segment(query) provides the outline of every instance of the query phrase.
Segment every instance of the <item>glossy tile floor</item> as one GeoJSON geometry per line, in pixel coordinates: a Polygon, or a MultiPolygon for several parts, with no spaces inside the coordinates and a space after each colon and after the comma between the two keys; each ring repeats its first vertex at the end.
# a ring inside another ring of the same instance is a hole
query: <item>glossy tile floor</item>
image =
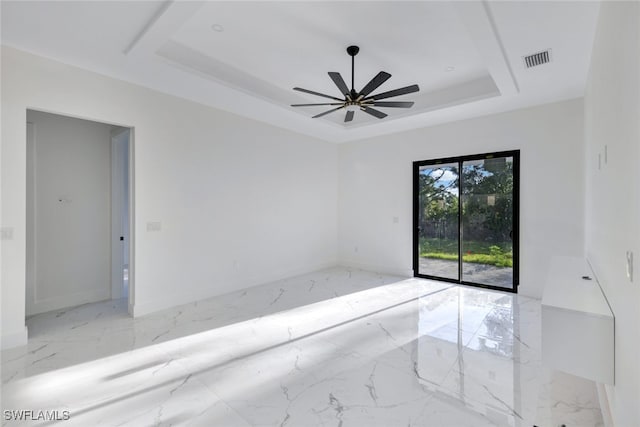
{"type": "MultiPolygon", "coordinates": [[[[268,284],[135,319],[127,317],[125,301],[110,301],[34,316],[28,320],[30,339],[27,347],[2,352],[2,388],[3,410],[70,410],[70,419],[60,425],[97,426],[199,425],[204,426],[509,426],[590,426],[603,425],[593,383],[546,370],[540,363],[540,302],[509,294],[456,286],[420,279],[405,279],[343,268],[335,268],[268,284]]],[[[21,423],[3,420],[7,426],[21,423]]]]}

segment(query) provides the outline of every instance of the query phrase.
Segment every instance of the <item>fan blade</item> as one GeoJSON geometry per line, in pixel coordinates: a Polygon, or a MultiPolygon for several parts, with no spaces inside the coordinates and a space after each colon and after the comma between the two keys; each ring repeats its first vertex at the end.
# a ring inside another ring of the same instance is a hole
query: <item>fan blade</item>
{"type": "Polygon", "coordinates": [[[360,108],[367,113],[381,119],[387,116],[388,115],[380,111],[369,107],[364,106],[360,108]]]}
{"type": "Polygon", "coordinates": [[[297,87],[294,87],[293,90],[299,91],[327,98],[343,102],[345,100],[343,99],[337,98],[332,96],[320,93],[305,89],[297,87]]]}
{"type": "Polygon", "coordinates": [[[359,98],[362,97],[366,97],[370,93],[376,89],[392,76],[390,74],[383,71],[381,71],[361,90],[359,94],[359,98]]]}
{"type": "Polygon", "coordinates": [[[419,91],[419,86],[415,84],[413,85],[393,90],[375,95],[371,96],[372,97],[365,98],[365,100],[372,99],[376,100],[383,99],[396,96],[417,92],[419,91]]]}
{"type": "Polygon", "coordinates": [[[290,106],[294,107],[298,107],[317,106],[327,106],[342,105],[345,103],[341,102],[343,103],[322,103],[302,104],[293,104],[290,106]]]}
{"type": "Polygon", "coordinates": [[[340,91],[340,92],[346,96],[350,91],[347,86],[340,74],[341,73],[335,72],[328,72],[329,75],[340,91]]]}
{"type": "Polygon", "coordinates": [[[344,122],[349,122],[353,120],[354,115],[354,111],[347,111],[344,122]]]}
{"type": "Polygon", "coordinates": [[[377,101],[379,102],[374,102],[371,104],[366,104],[378,107],[385,107],[404,108],[409,108],[413,106],[415,102],[397,102],[399,101],[393,102],[387,102],[383,101],[381,102],[377,101]]]}
{"type": "Polygon", "coordinates": [[[341,106],[334,109],[329,110],[314,116],[311,118],[318,118],[333,112],[343,108],[345,107],[341,106]]]}

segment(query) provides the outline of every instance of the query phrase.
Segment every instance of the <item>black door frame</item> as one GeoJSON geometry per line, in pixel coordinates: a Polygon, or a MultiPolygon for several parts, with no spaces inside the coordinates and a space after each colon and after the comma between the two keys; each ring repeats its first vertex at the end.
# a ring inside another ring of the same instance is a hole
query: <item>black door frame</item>
{"type": "Polygon", "coordinates": [[[413,261],[414,277],[424,278],[496,290],[506,291],[516,293],[519,285],[519,250],[520,212],[519,208],[520,196],[520,150],[505,151],[444,158],[417,161],[413,161],[413,261]],[[419,209],[419,172],[421,166],[451,163],[457,163],[461,174],[463,162],[468,161],[489,159],[499,157],[513,157],[513,177],[514,181],[513,198],[513,235],[512,239],[513,251],[513,284],[512,289],[462,280],[462,236],[464,231],[462,227],[462,179],[459,180],[458,217],[458,249],[459,253],[458,264],[458,280],[455,279],[419,274],[419,233],[418,229],[419,209]]]}

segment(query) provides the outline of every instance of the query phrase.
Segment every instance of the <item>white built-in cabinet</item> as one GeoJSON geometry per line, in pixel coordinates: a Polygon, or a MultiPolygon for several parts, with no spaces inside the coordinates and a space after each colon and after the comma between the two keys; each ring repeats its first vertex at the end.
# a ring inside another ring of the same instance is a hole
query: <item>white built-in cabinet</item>
{"type": "Polygon", "coordinates": [[[601,383],[614,384],[614,316],[604,295],[586,259],[571,257],[554,257],[551,263],[542,299],[542,352],[543,362],[549,367],[601,383]]]}

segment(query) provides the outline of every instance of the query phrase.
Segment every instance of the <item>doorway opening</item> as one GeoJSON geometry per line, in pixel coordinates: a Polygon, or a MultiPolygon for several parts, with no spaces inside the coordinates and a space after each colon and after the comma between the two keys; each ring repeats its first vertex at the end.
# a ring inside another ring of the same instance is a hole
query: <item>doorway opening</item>
{"type": "Polygon", "coordinates": [[[27,110],[27,253],[26,276],[26,317],[100,301],[117,300],[113,307],[131,315],[133,304],[133,282],[131,278],[132,180],[133,163],[132,159],[133,129],[126,127],[33,110],[27,110]]]}
{"type": "Polygon", "coordinates": [[[129,294],[129,246],[130,238],[129,225],[130,221],[129,196],[129,151],[131,132],[131,128],[114,127],[111,132],[111,218],[112,224],[111,228],[112,272],[111,276],[112,282],[111,299],[128,298],[129,294]]]}
{"type": "Polygon", "coordinates": [[[519,275],[519,150],[414,162],[414,219],[413,260],[415,276],[487,288],[517,292],[519,275]]]}

